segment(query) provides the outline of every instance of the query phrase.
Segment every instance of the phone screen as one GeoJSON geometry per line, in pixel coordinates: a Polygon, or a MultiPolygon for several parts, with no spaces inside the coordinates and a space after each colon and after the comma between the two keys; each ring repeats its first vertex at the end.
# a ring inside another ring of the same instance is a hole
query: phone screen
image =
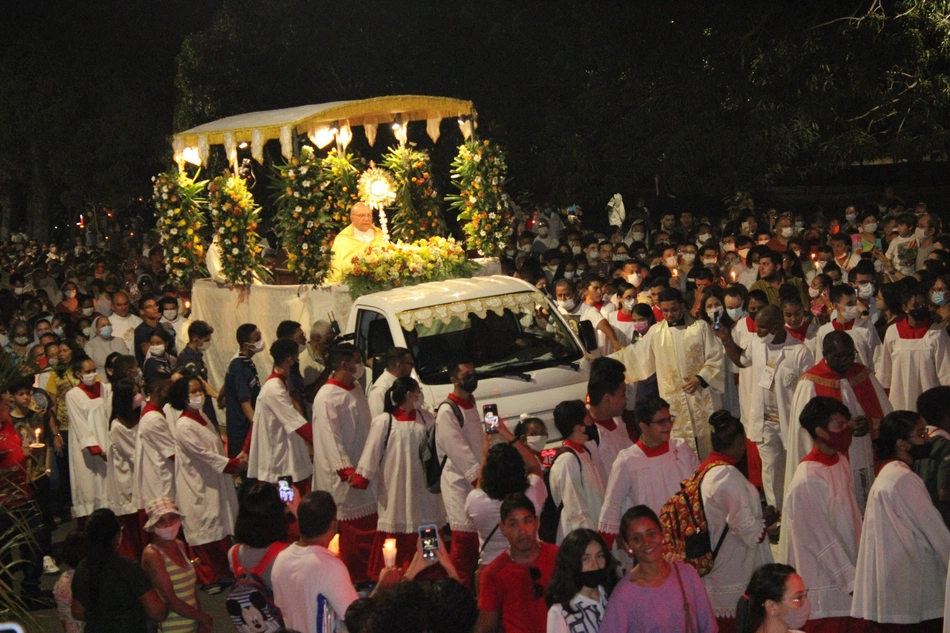
{"type": "Polygon", "coordinates": [[[438,557],[436,553],[439,548],[439,533],[437,525],[424,525],[419,528],[419,533],[422,546],[422,551],[424,560],[434,560],[438,557]]]}
{"type": "Polygon", "coordinates": [[[497,405],[493,404],[488,404],[483,406],[484,421],[486,429],[486,433],[493,434],[498,432],[499,420],[497,408],[497,405]]]}
{"type": "Polygon", "coordinates": [[[292,484],[292,480],[291,476],[278,477],[278,489],[281,501],[289,504],[294,502],[295,498],[295,490],[292,484]]]}

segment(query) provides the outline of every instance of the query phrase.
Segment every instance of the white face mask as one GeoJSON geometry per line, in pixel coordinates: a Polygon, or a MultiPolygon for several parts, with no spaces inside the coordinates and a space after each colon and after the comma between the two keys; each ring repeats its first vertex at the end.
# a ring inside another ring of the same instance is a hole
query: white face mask
{"type": "Polygon", "coordinates": [[[750,249],[746,247],[746,248],[739,249],[737,252],[739,256],[743,259],[747,258],[747,257],[749,253],[750,249]]]}
{"type": "Polygon", "coordinates": [[[198,345],[198,350],[202,352],[206,352],[210,349],[211,345],[211,341],[207,341],[198,345]]]}
{"type": "Polygon", "coordinates": [[[638,287],[642,284],[642,276],[638,273],[632,273],[626,276],[627,281],[632,285],[638,287]]]}
{"type": "Polygon", "coordinates": [[[839,308],[839,312],[844,320],[848,322],[855,320],[858,316],[858,306],[846,306],[839,308]]]}
{"type": "Polygon", "coordinates": [[[633,232],[632,235],[633,241],[643,241],[645,236],[645,234],[641,232],[633,232]]]}
{"type": "Polygon", "coordinates": [[[572,253],[576,255],[581,253],[582,249],[580,246],[575,245],[571,247],[572,253]]]}
{"type": "Polygon", "coordinates": [[[265,349],[265,345],[263,339],[258,341],[258,342],[251,344],[251,350],[256,353],[260,353],[265,349]]]}
{"type": "Polygon", "coordinates": [[[713,237],[712,236],[712,235],[708,233],[698,234],[698,241],[700,245],[704,244],[713,237]]]}
{"type": "Polygon", "coordinates": [[[189,398],[189,407],[194,410],[199,411],[203,409],[205,398],[204,393],[199,395],[191,396],[189,398]]]}
{"type": "Polygon", "coordinates": [[[538,235],[543,238],[548,236],[549,232],[548,228],[546,227],[540,227],[538,230],[538,235]]]}
{"type": "Polygon", "coordinates": [[[94,372],[90,374],[83,374],[80,378],[83,383],[87,386],[91,386],[96,383],[97,378],[97,374],[94,372]]]}
{"type": "Polygon", "coordinates": [[[575,275],[575,271],[566,271],[563,273],[565,279],[573,279],[575,275]]]}
{"type": "Polygon", "coordinates": [[[814,298],[818,297],[821,291],[820,289],[812,287],[809,287],[808,290],[810,297],[814,298]]]}
{"type": "Polygon", "coordinates": [[[848,222],[854,222],[857,216],[853,213],[847,213],[845,217],[848,222]]]}
{"type": "Polygon", "coordinates": [[[788,238],[792,236],[794,232],[792,228],[793,227],[783,227],[781,230],[781,234],[783,238],[788,238]]]}
{"type": "Polygon", "coordinates": [[[878,224],[873,222],[865,224],[864,229],[866,233],[873,233],[877,230],[878,226],[878,224]]]}
{"type": "Polygon", "coordinates": [[[730,318],[734,321],[738,321],[746,315],[745,311],[741,308],[735,308],[733,309],[727,309],[726,311],[730,318]]]}
{"type": "Polygon", "coordinates": [[[731,252],[736,251],[736,248],[734,243],[723,243],[721,247],[724,253],[725,252],[731,252]]]}
{"type": "Polygon", "coordinates": [[[168,541],[174,540],[177,536],[181,526],[180,520],[177,520],[165,527],[154,527],[152,532],[162,539],[168,541]]]}
{"type": "Polygon", "coordinates": [[[870,282],[866,282],[858,285],[857,293],[858,297],[864,299],[868,299],[873,296],[874,292],[874,285],[870,282]]]}
{"type": "Polygon", "coordinates": [[[706,258],[702,258],[702,263],[705,265],[713,265],[717,264],[717,258],[713,257],[704,257],[706,258]]]}
{"type": "Polygon", "coordinates": [[[684,263],[691,264],[695,259],[696,255],[690,252],[686,252],[682,254],[682,258],[684,262],[684,263]]]}
{"type": "Polygon", "coordinates": [[[664,262],[666,266],[671,268],[676,266],[677,264],[677,260],[676,256],[669,256],[664,259],[664,262]]]}
{"type": "Polygon", "coordinates": [[[575,306],[575,299],[568,299],[566,300],[557,300],[558,307],[565,311],[571,311],[575,306]]]}
{"type": "Polygon", "coordinates": [[[916,228],[914,233],[914,237],[917,241],[921,241],[926,239],[926,229],[918,227],[916,228]]]}
{"type": "Polygon", "coordinates": [[[543,435],[538,435],[536,436],[528,436],[525,441],[525,442],[529,449],[539,454],[544,447],[547,441],[547,437],[543,435]]]}
{"type": "Polygon", "coordinates": [[[623,299],[623,304],[625,312],[631,312],[633,308],[636,304],[636,299],[634,298],[623,299]]]}
{"type": "Polygon", "coordinates": [[[353,373],[354,380],[358,381],[362,378],[365,372],[364,365],[360,362],[358,362],[353,373]]]}
{"type": "Polygon", "coordinates": [[[801,630],[810,618],[810,603],[806,597],[798,608],[791,609],[785,614],[781,616],[783,621],[788,625],[789,629],[796,630],[801,630]]]}
{"type": "Polygon", "coordinates": [[[151,345],[149,349],[150,355],[155,357],[162,356],[165,352],[165,345],[151,345]]]}
{"type": "Polygon", "coordinates": [[[720,308],[715,308],[707,310],[706,313],[710,320],[714,322],[722,315],[724,309],[720,308]]]}
{"type": "Polygon", "coordinates": [[[766,337],[761,337],[761,338],[766,345],[771,345],[774,343],[775,335],[771,333],[770,333],[765,336],[766,337]]]}
{"type": "Polygon", "coordinates": [[[172,321],[176,320],[178,315],[178,311],[174,309],[163,310],[163,317],[168,321],[172,321]]]}
{"type": "Polygon", "coordinates": [[[94,308],[88,307],[90,308],[83,308],[81,311],[82,315],[86,317],[90,317],[94,312],[94,308]]]}

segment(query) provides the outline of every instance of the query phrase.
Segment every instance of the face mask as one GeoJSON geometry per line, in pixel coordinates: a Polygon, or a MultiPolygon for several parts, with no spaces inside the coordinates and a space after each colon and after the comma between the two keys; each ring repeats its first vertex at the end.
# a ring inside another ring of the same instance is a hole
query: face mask
{"type": "Polygon", "coordinates": [[[858,317],[858,306],[846,306],[839,309],[839,313],[846,323],[854,320],[858,317]]]}
{"type": "Polygon", "coordinates": [[[794,233],[792,227],[784,227],[781,229],[781,233],[782,237],[787,238],[791,237],[794,233]]]}
{"type": "Polygon", "coordinates": [[[133,381],[139,386],[141,387],[144,382],[143,374],[142,374],[141,370],[136,370],[136,373],[132,377],[133,381]]]}
{"type": "Polygon", "coordinates": [[[856,218],[856,214],[852,213],[850,213],[845,216],[847,221],[849,222],[853,222],[856,218]]]}
{"type": "Polygon", "coordinates": [[[525,441],[528,448],[536,453],[540,453],[543,449],[547,441],[547,437],[543,435],[536,436],[528,436],[525,441]]]}
{"type": "Polygon", "coordinates": [[[740,257],[744,259],[747,258],[748,254],[750,250],[747,246],[746,248],[739,249],[737,252],[740,257]]]}
{"type": "Polygon", "coordinates": [[[707,258],[702,258],[702,263],[705,265],[713,265],[717,264],[717,258],[713,257],[705,257],[707,258]]]}
{"type": "Polygon", "coordinates": [[[543,238],[548,236],[549,232],[548,228],[546,227],[540,227],[538,230],[538,235],[543,238]]]}
{"type": "Polygon", "coordinates": [[[649,321],[638,321],[633,323],[633,327],[636,332],[640,334],[644,334],[648,331],[649,327],[649,321]]]}
{"type": "Polygon", "coordinates": [[[260,353],[265,349],[265,345],[262,338],[258,342],[251,344],[251,350],[256,353],[260,353]]]}
{"type": "Polygon", "coordinates": [[[879,224],[871,222],[873,223],[866,223],[864,229],[866,233],[874,233],[877,229],[879,224]]]}
{"type": "Polygon", "coordinates": [[[846,454],[848,453],[853,437],[851,428],[846,428],[836,432],[827,431],[829,436],[827,443],[832,449],[839,453],[846,454]]]}
{"type": "Polygon", "coordinates": [[[929,316],[929,310],[926,306],[922,306],[909,311],[909,315],[914,318],[915,321],[921,321],[926,320],[929,316]]]}
{"type": "Polygon", "coordinates": [[[633,273],[626,276],[627,282],[634,286],[639,287],[642,282],[642,276],[638,273],[633,273]]]}
{"type": "Polygon", "coordinates": [[[470,374],[463,379],[459,384],[460,388],[464,391],[469,393],[473,393],[477,389],[478,383],[478,379],[476,374],[470,374]]]}
{"type": "Polygon", "coordinates": [[[21,295],[25,292],[25,288],[23,287],[14,287],[14,294],[17,295],[21,295]]]}
{"type": "Polygon", "coordinates": [[[75,297],[76,291],[74,290],[65,290],[64,295],[67,299],[71,299],[75,297]]]}
{"type": "Polygon", "coordinates": [[[923,444],[912,444],[910,449],[908,451],[909,456],[914,460],[926,459],[930,457],[932,450],[932,443],[928,441],[923,444]]]}
{"type": "Polygon", "coordinates": [[[575,275],[575,271],[565,271],[564,274],[564,278],[567,279],[573,279],[575,275]]]}
{"type": "Polygon", "coordinates": [[[178,315],[178,311],[174,309],[169,310],[163,310],[163,317],[168,321],[172,321],[176,320],[178,315]]]}
{"type": "Polygon", "coordinates": [[[102,327],[99,331],[99,336],[107,340],[112,338],[113,329],[111,325],[102,327]]]}
{"type": "Polygon", "coordinates": [[[61,327],[57,327],[52,330],[52,331],[56,336],[61,337],[64,335],[64,329],[61,327]]]}
{"type": "Polygon", "coordinates": [[[141,393],[135,393],[133,399],[133,408],[141,408],[144,403],[144,399],[141,393]]]}
{"type": "Polygon", "coordinates": [[[582,249],[580,246],[574,245],[576,246],[572,246],[571,251],[572,249],[572,253],[576,255],[581,253],[582,249]]]}
{"type": "Polygon", "coordinates": [[[565,300],[557,300],[558,307],[564,310],[569,312],[575,307],[575,303],[574,299],[569,299],[565,300]]]}
{"type": "Polygon", "coordinates": [[[874,285],[870,282],[858,284],[857,296],[863,299],[868,299],[873,296],[874,292],[874,285]]]}
{"type": "Polygon", "coordinates": [[[153,527],[153,533],[163,540],[169,541],[174,540],[177,536],[181,525],[180,521],[176,521],[167,527],[153,527]]]}
{"type": "Polygon", "coordinates": [[[87,327],[82,330],[83,335],[88,339],[91,338],[94,333],[93,327],[89,326],[91,327],[87,327]]]}
{"type": "Polygon", "coordinates": [[[81,311],[82,315],[86,317],[90,317],[94,312],[94,308],[90,307],[88,308],[83,308],[81,311]]]}
{"type": "Polygon", "coordinates": [[[510,258],[510,257],[514,257],[516,250],[512,249],[507,249],[505,252],[506,256],[510,258]]]}
{"type": "Polygon", "coordinates": [[[198,345],[198,350],[202,352],[206,352],[210,349],[211,345],[210,341],[206,342],[198,345]]]}
{"type": "Polygon", "coordinates": [[[664,262],[666,266],[671,268],[676,266],[677,264],[677,260],[676,256],[669,256],[664,259],[664,262]]]}
{"type": "Polygon", "coordinates": [[[734,243],[724,243],[720,246],[724,252],[733,252],[737,249],[736,248],[734,243]]]}
{"type": "Polygon", "coordinates": [[[198,411],[202,410],[205,400],[205,394],[199,394],[201,395],[190,396],[188,402],[190,408],[194,410],[198,411]]]}
{"type": "Polygon", "coordinates": [[[931,299],[934,304],[938,306],[944,306],[947,302],[946,293],[943,291],[934,291],[931,295],[931,299]]]}
{"type": "Polygon", "coordinates": [[[708,233],[698,234],[698,241],[700,245],[704,244],[713,237],[712,236],[712,235],[708,233]]]}
{"type": "Polygon", "coordinates": [[[775,335],[771,333],[770,333],[765,336],[766,337],[761,337],[761,338],[766,345],[772,345],[774,342],[775,335]]]}
{"type": "Polygon", "coordinates": [[[532,248],[530,244],[525,244],[523,245],[519,245],[518,250],[523,253],[530,253],[532,248]]]}
{"type": "Polygon", "coordinates": [[[782,616],[782,620],[788,625],[789,629],[796,630],[801,630],[810,617],[810,603],[806,597],[798,608],[790,610],[788,613],[782,616]]]}
{"type": "Polygon", "coordinates": [[[623,262],[630,258],[628,256],[626,253],[614,253],[613,257],[613,261],[623,262]]]}
{"type": "Polygon", "coordinates": [[[83,374],[80,378],[83,384],[87,386],[91,386],[95,383],[98,375],[94,372],[90,374],[83,374]]]}
{"type": "Polygon", "coordinates": [[[149,349],[150,355],[154,357],[162,356],[165,352],[165,345],[151,345],[149,349]]]}
{"type": "Polygon", "coordinates": [[[915,231],[913,236],[917,241],[921,241],[926,239],[926,229],[918,227],[915,231]]]}
{"type": "Polygon", "coordinates": [[[692,263],[695,259],[696,255],[694,253],[686,252],[688,253],[683,253],[682,258],[684,262],[688,264],[692,263]]]}
{"type": "Polygon", "coordinates": [[[710,309],[706,311],[706,313],[710,320],[714,322],[721,316],[723,312],[722,308],[713,308],[715,309],[710,309]]]}
{"type": "Polygon", "coordinates": [[[603,568],[589,571],[584,571],[580,573],[581,583],[584,587],[593,588],[597,588],[605,583],[608,577],[608,571],[606,567],[603,568]]]}
{"type": "Polygon", "coordinates": [[[631,312],[636,303],[636,298],[629,298],[622,301],[625,312],[631,312]]]}
{"type": "Polygon", "coordinates": [[[588,258],[591,262],[595,262],[599,259],[599,255],[598,251],[592,251],[588,252],[588,258]]]}
{"type": "Polygon", "coordinates": [[[24,336],[18,336],[13,338],[14,343],[18,345],[23,346],[28,345],[29,341],[28,337],[24,336]]]}
{"type": "Polygon", "coordinates": [[[726,309],[726,313],[732,320],[737,322],[741,319],[746,315],[745,311],[741,308],[734,308],[732,309],[726,309]]]}
{"type": "Polygon", "coordinates": [[[353,373],[354,380],[358,381],[363,377],[365,373],[365,369],[362,362],[358,362],[355,369],[353,373]]]}
{"type": "Polygon", "coordinates": [[[641,232],[633,232],[632,235],[633,241],[643,241],[645,236],[645,234],[641,232]]]}

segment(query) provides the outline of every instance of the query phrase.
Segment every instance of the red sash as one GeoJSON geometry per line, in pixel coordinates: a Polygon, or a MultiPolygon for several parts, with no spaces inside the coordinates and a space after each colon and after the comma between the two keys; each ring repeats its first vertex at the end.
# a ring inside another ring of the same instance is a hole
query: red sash
{"type": "Polygon", "coordinates": [[[831,321],[831,322],[835,331],[847,331],[851,330],[854,326],[856,319],[846,323],[842,325],[835,319],[831,321]]]}
{"type": "Polygon", "coordinates": [[[746,320],[747,328],[750,333],[756,333],[756,327],[755,322],[753,317],[747,315],[746,320]]]}
{"type": "MultiPolygon", "coordinates": [[[[884,415],[875,389],[870,379],[870,371],[860,363],[854,363],[844,376],[848,381],[852,388],[867,417],[872,421],[874,430],[884,415]]],[[[824,359],[804,374],[801,380],[809,380],[815,385],[816,395],[831,397],[841,402],[842,400],[839,375],[828,367],[824,359]]]]}
{"type": "Polygon", "coordinates": [[[901,339],[922,339],[932,324],[932,319],[927,319],[919,322],[914,326],[910,326],[905,316],[896,321],[896,328],[901,339]]]}
{"type": "Polygon", "coordinates": [[[810,324],[808,322],[804,322],[800,327],[795,329],[785,326],[786,331],[793,337],[799,341],[804,342],[806,334],[810,324]]]}

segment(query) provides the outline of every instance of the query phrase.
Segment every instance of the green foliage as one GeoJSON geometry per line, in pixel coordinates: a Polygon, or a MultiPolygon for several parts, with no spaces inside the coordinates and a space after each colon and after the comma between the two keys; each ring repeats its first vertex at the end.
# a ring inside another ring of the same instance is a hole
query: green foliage
{"type": "Polygon", "coordinates": [[[363,295],[399,287],[410,286],[432,281],[440,281],[453,278],[469,278],[479,269],[479,265],[467,257],[464,249],[454,239],[435,236],[411,244],[403,243],[391,243],[371,247],[353,258],[353,268],[343,276],[351,295],[354,299],[363,295]]]}
{"type": "Polygon", "coordinates": [[[397,186],[396,199],[387,212],[389,220],[389,232],[392,240],[408,242],[433,236],[445,235],[446,229],[439,206],[438,193],[433,183],[431,159],[428,152],[416,149],[412,143],[404,147],[394,146],[383,156],[381,164],[392,172],[397,186]]]}
{"type": "Polygon", "coordinates": [[[486,140],[480,142],[473,139],[460,146],[458,155],[452,164],[452,184],[459,190],[459,194],[445,197],[458,212],[458,219],[466,236],[466,247],[486,257],[500,256],[511,236],[513,216],[510,200],[504,190],[507,167],[504,154],[497,146],[486,140]]]}
{"type": "Polygon", "coordinates": [[[257,230],[260,217],[260,208],[255,202],[243,178],[233,176],[227,173],[214,179],[208,186],[208,198],[207,203],[220,249],[222,273],[228,284],[236,286],[252,284],[256,277],[262,280],[268,280],[270,275],[263,266],[257,230]]]}
{"type": "Polygon", "coordinates": [[[160,235],[160,242],[165,251],[166,269],[180,287],[189,287],[195,278],[207,276],[205,264],[205,246],[198,232],[207,224],[202,208],[207,203],[201,196],[208,181],[196,182],[185,173],[165,172],[153,178],[153,198],[157,216],[156,225],[160,235]]]}

